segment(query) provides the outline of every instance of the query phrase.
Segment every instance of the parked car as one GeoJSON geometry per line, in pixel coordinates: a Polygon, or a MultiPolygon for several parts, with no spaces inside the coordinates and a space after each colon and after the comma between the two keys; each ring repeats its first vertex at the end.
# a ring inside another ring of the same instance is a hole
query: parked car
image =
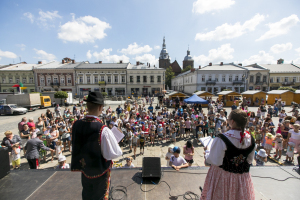
{"type": "Polygon", "coordinates": [[[19,107],[15,104],[6,104],[4,105],[0,105],[0,114],[8,115],[15,114],[26,114],[28,111],[28,109],[21,107],[19,107]]]}

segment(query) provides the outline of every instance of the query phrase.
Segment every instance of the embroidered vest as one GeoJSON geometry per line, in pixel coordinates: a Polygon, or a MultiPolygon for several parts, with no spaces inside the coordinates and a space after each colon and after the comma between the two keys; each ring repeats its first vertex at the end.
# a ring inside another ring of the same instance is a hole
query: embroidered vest
{"type": "Polygon", "coordinates": [[[101,139],[102,131],[105,126],[101,123],[99,119],[93,118],[83,118],[83,119],[76,121],[73,126],[72,131],[72,152],[71,167],[71,171],[80,171],[88,178],[96,178],[101,176],[106,173],[109,169],[112,162],[107,160],[102,156],[101,149],[101,139]]]}
{"type": "Polygon", "coordinates": [[[241,174],[249,172],[250,166],[250,165],[247,161],[247,159],[248,155],[252,152],[255,147],[255,142],[253,137],[251,135],[251,145],[245,149],[241,149],[234,146],[228,138],[222,134],[218,134],[220,135],[216,136],[223,140],[226,145],[227,149],[225,152],[225,155],[223,159],[223,164],[219,167],[226,171],[234,173],[238,173],[241,174]]]}

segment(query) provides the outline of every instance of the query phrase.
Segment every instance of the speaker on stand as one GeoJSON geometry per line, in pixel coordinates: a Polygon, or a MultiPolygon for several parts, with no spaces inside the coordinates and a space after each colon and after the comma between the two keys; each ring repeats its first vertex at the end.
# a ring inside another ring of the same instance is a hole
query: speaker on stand
{"type": "Polygon", "coordinates": [[[10,171],[9,152],[8,149],[9,148],[5,147],[6,148],[0,147],[0,179],[1,179],[7,175],[10,171]]]}

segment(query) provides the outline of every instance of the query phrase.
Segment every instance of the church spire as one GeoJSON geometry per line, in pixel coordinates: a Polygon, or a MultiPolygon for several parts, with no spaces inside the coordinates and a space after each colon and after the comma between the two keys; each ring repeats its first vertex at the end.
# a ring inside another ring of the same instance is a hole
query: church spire
{"type": "Polygon", "coordinates": [[[169,55],[166,48],[165,37],[163,37],[163,41],[162,48],[160,55],[160,59],[169,59],[169,55]]]}
{"type": "Polygon", "coordinates": [[[165,37],[164,35],[162,48],[165,49],[166,49],[165,38],[165,37]]]}

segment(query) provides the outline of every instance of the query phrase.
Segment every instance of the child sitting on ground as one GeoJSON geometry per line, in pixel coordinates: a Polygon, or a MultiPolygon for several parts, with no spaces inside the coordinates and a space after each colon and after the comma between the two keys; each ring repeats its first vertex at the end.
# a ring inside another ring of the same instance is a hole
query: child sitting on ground
{"type": "Polygon", "coordinates": [[[260,149],[258,153],[255,153],[255,158],[254,158],[256,162],[256,166],[264,166],[264,163],[267,162],[267,155],[265,150],[264,149],[260,149]]]}
{"type": "Polygon", "coordinates": [[[18,169],[20,166],[20,152],[19,143],[15,143],[17,144],[13,144],[12,147],[12,153],[11,151],[12,159],[12,163],[13,169],[18,169]]]}
{"type": "Polygon", "coordinates": [[[58,161],[59,165],[55,168],[60,169],[69,169],[70,168],[69,164],[66,163],[66,157],[62,155],[60,155],[58,159],[58,161]]]}
{"type": "Polygon", "coordinates": [[[275,139],[274,138],[275,143],[276,155],[275,153],[274,158],[278,157],[276,156],[279,155],[278,159],[280,159],[282,154],[283,143],[283,139],[281,134],[279,133],[277,133],[275,139]]]}
{"type": "Polygon", "coordinates": [[[179,171],[179,169],[188,167],[189,166],[185,159],[181,156],[180,155],[180,148],[177,146],[176,145],[173,149],[173,156],[171,156],[170,160],[169,165],[175,169],[177,171],[179,171]]]}

